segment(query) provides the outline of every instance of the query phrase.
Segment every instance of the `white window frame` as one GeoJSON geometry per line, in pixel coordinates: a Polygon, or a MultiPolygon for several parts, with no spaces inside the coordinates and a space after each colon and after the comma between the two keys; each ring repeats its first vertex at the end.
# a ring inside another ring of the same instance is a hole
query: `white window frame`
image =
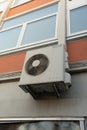
{"type": "MultiPolygon", "coordinates": [[[[54,4],[56,4],[57,2],[58,6],[58,11],[52,14],[41,17],[36,19],[25,22],[21,24],[16,25],[11,27],[9,27],[5,29],[1,29],[1,31],[0,32],[5,31],[6,29],[6,31],[12,28],[16,28],[18,26],[22,26],[22,29],[19,35],[18,41],[16,47],[14,48],[10,48],[5,50],[1,50],[0,53],[0,55],[6,54],[14,52],[16,52],[28,49],[34,48],[39,46],[43,46],[48,44],[52,44],[58,42],[58,29],[57,31],[58,27],[58,19],[59,5],[59,0],[55,2],[50,3],[52,4],[48,4],[44,6],[42,7],[44,7],[54,4]],[[30,23],[40,20],[53,16],[56,16],[55,32],[55,37],[53,37],[53,38],[40,41],[34,42],[29,45],[29,44],[22,45],[22,42],[21,44],[25,30],[28,23],[30,23]]],[[[4,21],[11,19],[11,18],[7,19],[4,21]]],[[[26,12],[22,14],[23,16],[26,12]]],[[[40,9],[39,7],[38,9],[40,9]]],[[[13,16],[12,18],[14,18],[13,16]]]]}
{"type": "Polygon", "coordinates": [[[23,123],[21,122],[26,122],[31,121],[29,122],[38,121],[79,121],[80,123],[80,130],[85,130],[84,121],[86,120],[83,118],[77,118],[71,117],[73,118],[64,117],[56,118],[58,117],[54,118],[50,118],[46,117],[47,118],[0,118],[0,123],[14,123],[18,122],[23,123]]]}
{"type": "Polygon", "coordinates": [[[76,0],[67,0],[67,38],[68,40],[81,37],[82,36],[87,36],[87,30],[81,31],[74,33],[71,34],[70,31],[70,11],[77,8],[87,5],[87,0],[79,0],[77,3],[76,0]]]}

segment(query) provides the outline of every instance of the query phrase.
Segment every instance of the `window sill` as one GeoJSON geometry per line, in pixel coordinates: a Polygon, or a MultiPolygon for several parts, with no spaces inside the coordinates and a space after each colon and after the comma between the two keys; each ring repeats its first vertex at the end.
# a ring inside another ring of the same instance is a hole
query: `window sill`
{"type": "Polygon", "coordinates": [[[85,72],[87,72],[87,61],[81,61],[77,62],[69,63],[70,69],[70,73],[85,72]]]}
{"type": "Polygon", "coordinates": [[[71,41],[79,39],[82,39],[86,37],[87,39],[87,31],[84,31],[84,32],[72,34],[73,35],[68,35],[67,37],[67,41],[71,41]]]}
{"type": "Polygon", "coordinates": [[[53,45],[58,44],[58,39],[53,38],[55,39],[52,40],[48,40],[50,41],[43,42],[36,44],[29,45],[29,44],[24,46],[12,48],[7,50],[4,50],[0,52],[0,56],[5,55],[12,54],[13,53],[26,51],[32,49],[39,47],[37,48],[42,47],[49,45],[51,45],[55,44],[53,45]]]}

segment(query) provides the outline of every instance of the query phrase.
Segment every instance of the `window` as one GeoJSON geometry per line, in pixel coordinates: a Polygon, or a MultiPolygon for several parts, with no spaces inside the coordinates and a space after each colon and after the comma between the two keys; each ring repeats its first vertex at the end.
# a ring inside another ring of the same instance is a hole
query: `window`
{"type": "Polygon", "coordinates": [[[85,126],[85,130],[87,130],[87,116],[85,119],[85,124],[84,122],[85,126]]]}
{"type": "Polygon", "coordinates": [[[70,33],[74,33],[87,30],[87,5],[83,6],[82,6],[78,8],[74,9],[70,11],[70,33]]]}
{"type": "Polygon", "coordinates": [[[13,18],[5,21],[3,25],[2,29],[5,29],[16,25],[23,24],[23,23],[28,21],[32,21],[36,19],[38,19],[42,17],[50,15],[55,13],[58,12],[58,3],[42,8],[29,13],[27,13],[23,15],[16,17],[13,18]]]}
{"type": "Polygon", "coordinates": [[[6,8],[8,1],[9,0],[0,0],[0,11],[2,11],[6,8]]]}
{"type": "Polygon", "coordinates": [[[74,0],[72,1],[67,1],[67,8],[68,14],[67,12],[68,16],[67,22],[68,24],[67,23],[68,30],[67,28],[68,32],[68,36],[70,37],[70,36],[74,37],[78,37],[82,35],[85,36],[83,35],[87,35],[87,1],[85,0],[82,1],[80,0],[77,2],[74,0]]]}
{"type": "Polygon", "coordinates": [[[18,38],[21,30],[21,26],[15,28],[13,28],[6,30],[0,32],[0,50],[4,50],[16,47],[18,38]]]}
{"type": "Polygon", "coordinates": [[[43,121],[39,120],[37,121],[22,121],[18,122],[14,121],[16,122],[6,123],[0,123],[0,130],[13,130],[11,129],[16,130],[84,130],[82,126],[82,125],[81,121],[73,120],[50,120],[46,121],[42,120],[43,121]]]}
{"type": "Polygon", "coordinates": [[[52,16],[39,20],[36,21],[31,23],[28,23],[26,28],[22,42],[22,45],[36,42],[45,40],[50,39],[55,37],[55,28],[56,20],[56,16],[54,16],[56,15],[52,16]]]}
{"type": "Polygon", "coordinates": [[[16,6],[30,1],[32,0],[15,0],[14,2],[14,6],[16,6]]]}
{"type": "Polygon", "coordinates": [[[51,41],[57,39],[57,26],[56,28],[58,21],[57,22],[58,16],[58,3],[55,3],[53,4],[40,9],[33,11],[29,13],[24,14],[17,17],[12,18],[5,21],[4,22],[3,26],[0,32],[0,43],[2,43],[1,48],[0,46],[0,51],[4,51],[8,49],[17,48],[17,47],[19,48],[36,44],[42,43],[45,44],[42,42],[51,41]],[[5,37],[6,37],[6,39],[2,38],[5,37]]]}

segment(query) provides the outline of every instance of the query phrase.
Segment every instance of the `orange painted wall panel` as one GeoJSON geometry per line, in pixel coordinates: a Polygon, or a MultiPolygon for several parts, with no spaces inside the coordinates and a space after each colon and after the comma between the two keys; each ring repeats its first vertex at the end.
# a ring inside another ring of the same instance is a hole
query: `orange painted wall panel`
{"type": "MultiPolygon", "coordinates": [[[[12,55],[1,56],[0,59],[0,74],[5,73],[20,71],[21,71],[23,66],[24,60],[26,53],[27,52],[20,52],[22,53],[10,54],[12,55]]],[[[69,57],[69,61],[70,63],[75,62],[87,60],[87,39],[83,39],[85,40],[79,40],[71,42],[68,43],[67,46],[69,57]]]]}
{"type": "Polygon", "coordinates": [[[24,62],[25,54],[27,53],[24,52],[22,53],[13,54],[9,55],[0,57],[0,73],[7,73],[11,72],[20,71],[22,68],[24,62]]]}
{"type": "Polygon", "coordinates": [[[25,4],[23,4],[21,5],[10,9],[7,15],[7,17],[11,17],[11,16],[19,14],[28,10],[28,11],[37,7],[45,4],[53,1],[54,0],[32,0],[32,1],[25,4]]]}
{"type": "Polygon", "coordinates": [[[87,60],[87,39],[81,39],[83,40],[79,40],[68,43],[67,48],[68,48],[69,58],[69,62],[75,62],[80,61],[87,60]]]}

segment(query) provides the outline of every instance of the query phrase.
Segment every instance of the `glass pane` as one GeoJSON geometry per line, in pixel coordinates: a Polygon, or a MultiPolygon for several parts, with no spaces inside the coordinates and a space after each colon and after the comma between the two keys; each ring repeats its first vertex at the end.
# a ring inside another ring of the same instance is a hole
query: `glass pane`
{"type": "Polygon", "coordinates": [[[19,5],[26,2],[30,1],[32,0],[16,0],[15,5],[19,5]]]}
{"type": "Polygon", "coordinates": [[[79,32],[80,31],[87,30],[87,5],[85,6],[74,9],[70,11],[70,25],[71,33],[79,32]]]}
{"type": "Polygon", "coordinates": [[[0,2],[0,11],[2,11],[6,8],[8,1],[9,0],[3,0],[1,1],[0,2]]]}
{"type": "Polygon", "coordinates": [[[21,27],[16,27],[18,28],[15,28],[8,30],[0,32],[0,50],[10,49],[11,48],[16,47],[18,38],[20,33],[21,27]]]}
{"type": "Polygon", "coordinates": [[[87,130],[87,118],[85,118],[85,124],[84,122],[85,126],[85,130],[87,130]]]}
{"type": "Polygon", "coordinates": [[[4,124],[0,124],[0,130],[81,130],[79,124],[79,122],[71,121],[36,121],[38,122],[34,122],[28,123],[29,122],[25,123],[18,123],[4,124]]]}
{"type": "Polygon", "coordinates": [[[28,24],[23,38],[22,43],[23,44],[27,44],[35,42],[49,39],[55,37],[55,28],[56,20],[56,16],[51,16],[53,17],[49,17],[35,22],[31,23],[28,24]]]}
{"type": "Polygon", "coordinates": [[[20,24],[24,23],[22,22],[27,22],[27,21],[36,19],[50,14],[57,12],[58,8],[58,4],[54,4],[50,6],[48,6],[39,10],[34,11],[30,13],[28,13],[24,15],[18,16],[20,17],[15,17],[15,18],[5,21],[2,29],[6,28],[20,24]]]}

